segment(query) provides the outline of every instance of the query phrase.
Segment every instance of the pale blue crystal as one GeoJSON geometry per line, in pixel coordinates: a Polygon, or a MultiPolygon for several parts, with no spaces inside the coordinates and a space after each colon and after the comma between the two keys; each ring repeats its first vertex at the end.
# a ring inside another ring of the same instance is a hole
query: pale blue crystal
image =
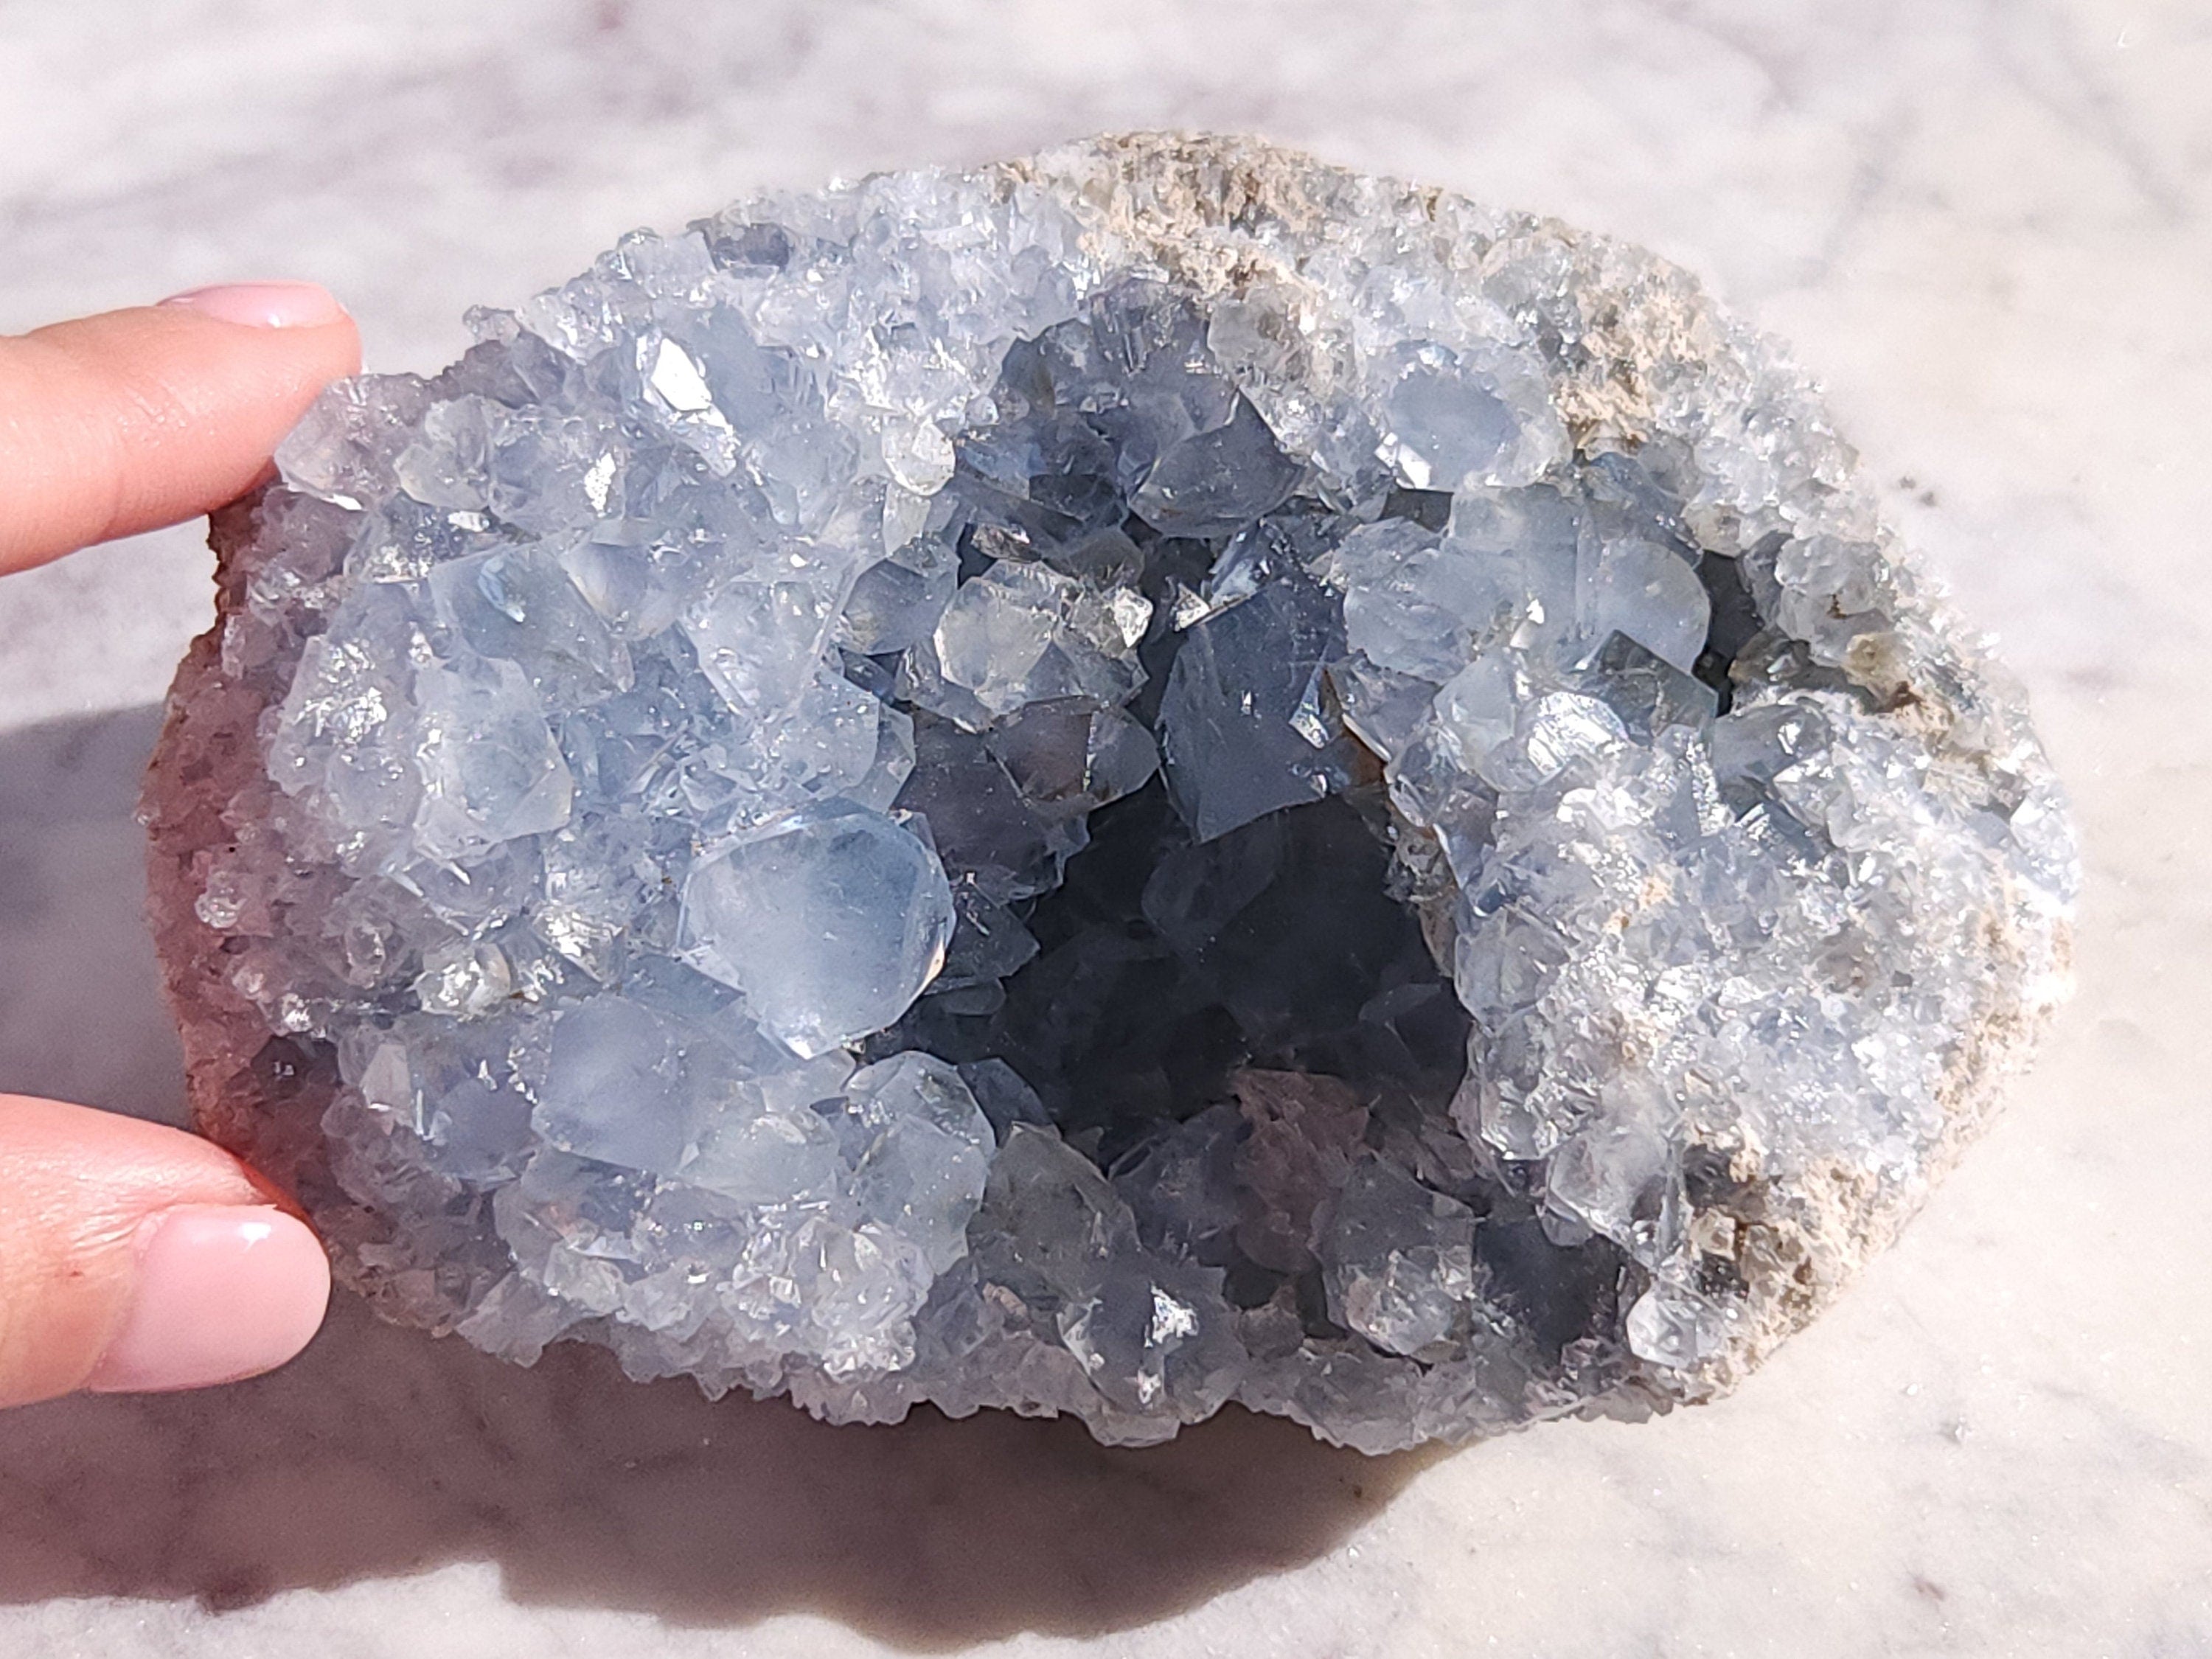
{"type": "Polygon", "coordinates": [[[1381,1159],[1369,1159],[1352,1168],[1337,1199],[1333,1220],[1320,1250],[1332,1316],[1389,1353],[1417,1355],[1462,1335],[1474,1294],[1473,1250],[1476,1218],[1467,1206],[1422,1186],[1412,1175],[1381,1159]]]}
{"type": "Polygon", "coordinates": [[[994,1138],[988,1121],[957,1069],[933,1055],[910,1051],[856,1072],[846,1087],[848,1109],[860,1121],[856,1142],[863,1147],[854,1164],[852,1193],[861,1215],[912,1242],[933,1271],[942,1272],[966,1253],[966,1227],[982,1199],[994,1138]]]}
{"type": "Polygon", "coordinates": [[[1151,620],[1151,604],[1126,588],[1112,588],[1102,593],[1041,564],[1002,562],[959,587],[937,622],[932,640],[939,670],[948,683],[966,691],[990,716],[1003,717],[1034,702],[1082,695],[1111,707],[1133,694],[1144,678],[1134,653],[1151,620]]]}
{"type": "Polygon", "coordinates": [[[1614,631],[1625,635],[1686,674],[1692,670],[1705,640],[1711,610],[1707,594],[1690,562],[1671,549],[1644,539],[1626,538],[1607,543],[1586,561],[1589,568],[1582,580],[1580,611],[1586,634],[1600,641],[1614,631]]]}
{"type": "Polygon", "coordinates": [[[1314,801],[1328,793],[1336,775],[1322,697],[1324,668],[1343,648],[1336,608],[1324,591],[1311,582],[1288,576],[1243,602],[1189,628],[1166,688],[1159,717],[1164,767],[1179,809],[1201,841],[1212,839],[1271,811],[1314,801]]]}
{"type": "Polygon", "coordinates": [[[896,1022],[939,970],[952,926],[951,895],[942,869],[929,846],[883,813],[848,802],[834,802],[775,822],[694,865],[684,887],[682,923],[684,957],[702,973],[744,994],[748,1009],[763,1026],[801,1055],[818,1054],[896,1022]]]}
{"type": "Polygon", "coordinates": [[[563,707],[631,687],[633,677],[628,653],[557,560],[542,549],[485,553],[437,565],[428,580],[441,623],[455,629],[471,650],[486,658],[513,661],[522,668],[542,698],[551,706],[563,707]]]}
{"type": "Polygon", "coordinates": [[[610,994],[577,1004],[554,1015],[546,1075],[532,1118],[546,1141],[579,1157],[659,1175],[673,1175],[684,1160],[696,1133],[699,1092],[690,1076],[684,1034],[672,1022],[634,1001],[610,994]]]}
{"type": "Polygon", "coordinates": [[[422,792],[415,828],[422,849],[437,859],[479,854],[497,843],[557,830],[570,819],[574,781],[522,668],[508,659],[468,659],[448,668],[429,665],[417,672],[414,690],[421,723],[416,753],[422,792]]]}

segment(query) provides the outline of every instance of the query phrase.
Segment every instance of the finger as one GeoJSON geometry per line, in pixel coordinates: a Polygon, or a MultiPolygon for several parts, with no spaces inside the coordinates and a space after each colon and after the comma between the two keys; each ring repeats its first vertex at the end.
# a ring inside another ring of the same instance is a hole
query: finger
{"type": "Polygon", "coordinates": [[[333,298],[311,283],[256,283],[196,290],[157,306],[121,310],[0,338],[0,572],[37,564],[84,545],[195,517],[244,494],[264,473],[276,446],[325,384],[359,368],[358,332],[333,298]]]}
{"type": "Polygon", "coordinates": [[[106,1392],[179,1389],[234,1380],[280,1365],[304,1346],[321,1322],[329,1291],[328,1264],[315,1236],[238,1161],[205,1140],[167,1127],[50,1101],[0,1094],[0,1406],[25,1403],[87,1388],[106,1392]]]}

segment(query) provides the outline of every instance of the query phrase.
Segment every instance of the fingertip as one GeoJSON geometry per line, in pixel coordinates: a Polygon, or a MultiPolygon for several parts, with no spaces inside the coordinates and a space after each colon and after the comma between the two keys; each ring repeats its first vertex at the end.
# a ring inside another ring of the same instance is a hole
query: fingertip
{"type": "Polygon", "coordinates": [[[279,1364],[312,1334],[329,1296],[329,1268],[313,1234],[251,1169],[214,1143],[174,1127],[48,1100],[0,1094],[0,1407],[55,1397],[94,1383],[107,1389],[189,1387],[279,1364]]]}
{"type": "Polygon", "coordinates": [[[343,308],[328,289],[312,283],[286,280],[222,283],[189,289],[159,301],[160,307],[185,310],[231,324],[276,329],[322,327],[351,320],[343,308]]]}
{"type": "Polygon", "coordinates": [[[84,1382],[88,1390],[102,1393],[175,1391],[232,1382],[272,1370],[296,1356],[319,1329],[327,1307],[331,1284],[327,1257],[313,1231],[297,1218],[275,1206],[185,1206],[150,1217],[141,1231],[134,1280],[123,1322],[84,1382]]]}
{"type": "Polygon", "coordinates": [[[0,341],[0,571],[40,563],[78,547],[198,516],[239,497],[264,476],[275,447],[326,385],[360,369],[360,338],[353,320],[326,291],[312,283],[258,283],[193,289],[162,303],[79,319],[0,341]]]}

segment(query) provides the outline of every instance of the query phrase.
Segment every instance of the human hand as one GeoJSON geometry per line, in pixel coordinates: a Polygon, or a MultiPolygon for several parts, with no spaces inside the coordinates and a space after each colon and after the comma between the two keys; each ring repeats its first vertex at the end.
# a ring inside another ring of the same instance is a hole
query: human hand
{"type": "MultiPolygon", "coordinates": [[[[0,1407],[87,1389],[110,1392],[184,1389],[233,1380],[283,1364],[313,1335],[327,1304],[330,1273],[319,1242],[273,1187],[213,1144],[174,1128],[61,1103],[0,1094],[0,1407]]],[[[241,495],[266,474],[272,449],[325,383],[359,367],[356,327],[326,292],[305,283],[263,283],[198,290],[160,305],[106,313],[0,340],[0,573],[27,568],[90,544],[192,518],[241,495]]]]}

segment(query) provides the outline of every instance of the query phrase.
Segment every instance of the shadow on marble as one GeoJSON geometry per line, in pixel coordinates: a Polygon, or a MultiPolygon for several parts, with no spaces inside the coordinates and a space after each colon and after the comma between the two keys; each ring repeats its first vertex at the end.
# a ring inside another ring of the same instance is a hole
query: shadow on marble
{"type": "Polygon", "coordinates": [[[174,1122],[183,1121],[183,1067],[177,1036],[161,1000],[151,944],[143,919],[143,841],[133,815],[144,766],[158,730],[161,709],[149,705],[0,732],[0,1090],[60,1097],[174,1122]]]}
{"type": "Polygon", "coordinates": [[[104,1595],[244,1607],[287,1591],[414,1574],[459,1561],[494,1561],[515,1601],[644,1611],[684,1625],[739,1626],[787,1612],[823,1615],[901,1646],[933,1650],[1027,1631],[1073,1636],[1127,1630],[1322,1554],[1392,1497],[1427,1457],[1370,1458],[1322,1446],[1294,1425],[1231,1409],[1163,1448],[1101,1449],[1073,1420],[1032,1421],[989,1411],[958,1423],[923,1410],[896,1427],[829,1427],[780,1401],[705,1401],[687,1380],[630,1384],[602,1350],[561,1344],[528,1371],[485,1358],[458,1341],[386,1328],[348,1297],[306,1354],[276,1375],[200,1395],[70,1399],[0,1415],[0,1601],[104,1595]]]}
{"type": "MultiPolygon", "coordinates": [[[[1295,1425],[1231,1410],[1161,1448],[1101,1449],[1079,1424],[984,1413],[957,1424],[927,1410],[894,1427],[829,1428],[782,1402],[706,1401],[687,1380],[633,1385],[603,1351],[563,1344],[527,1371],[485,1358],[459,1342],[388,1328],[343,1297],[307,1353],[276,1375],[199,1395],[67,1400],[0,1415],[0,1602],[101,1595],[239,1607],[281,1594],[489,1560],[517,1601],[638,1610],[688,1625],[738,1626],[787,1612],[819,1613],[904,1647],[938,1650],[1026,1631],[1075,1636],[1127,1629],[1327,1553],[1429,1460],[1421,1454],[1376,1461],[1322,1446],[1295,1425]]],[[[159,713],[150,707],[0,734],[0,1084],[175,1118],[181,1080],[143,924],[134,799],[159,713]]]]}

